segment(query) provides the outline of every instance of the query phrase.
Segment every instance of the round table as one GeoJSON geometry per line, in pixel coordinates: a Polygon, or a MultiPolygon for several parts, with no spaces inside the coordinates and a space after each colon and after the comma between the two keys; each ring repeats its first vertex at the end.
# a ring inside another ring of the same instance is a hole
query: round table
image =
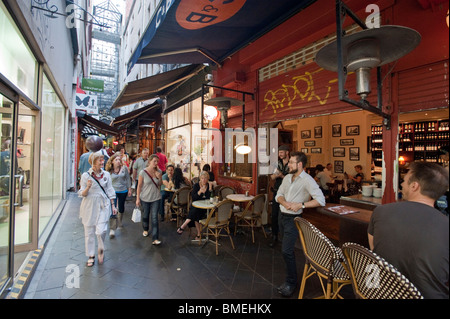
{"type": "MultiPolygon", "coordinates": [[[[202,200],[193,201],[191,206],[201,209],[206,209],[207,211],[207,216],[209,215],[210,209],[214,208],[217,203],[211,203],[210,199],[206,199],[202,200]]],[[[207,236],[204,242],[205,245],[209,240],[209,236],[207,232],[207,236]]],[[[196,242],[199,240],[192,240],[192,242],[196,242]]]]}
{"type": "Polygon", "coordinates": [[[244,194],[230,194],[226,196],[227,198],[235,202],[247,202],[253,199],[254,197],[253,195],[247,196],[244,194]]]}

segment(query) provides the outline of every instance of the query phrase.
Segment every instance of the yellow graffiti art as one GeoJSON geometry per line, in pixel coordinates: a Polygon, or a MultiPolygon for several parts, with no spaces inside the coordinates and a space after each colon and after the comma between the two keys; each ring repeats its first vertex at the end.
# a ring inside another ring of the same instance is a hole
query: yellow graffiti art
{"type": "Polygon", "coordinates": [[[302,75],[291,77],[292,83],[290,84],[282,84],[280,89],[274,90],[268,90],[263,98],[266,105],[263,111],[272,108],[274,114],[285,108],[290,108],[296,100],[301,99],[301,101],[310,102],[313,100],[317,100],[320,105],[326,104],[331,90],[331,84],[336,82],[337,79],[330,80],[326,86],[327,92],[323,97],[318,96],[315,91],[314,84],[314,80],[313,76],[323,70],[323,67],[313,72],[306,72],[302,75]]]}

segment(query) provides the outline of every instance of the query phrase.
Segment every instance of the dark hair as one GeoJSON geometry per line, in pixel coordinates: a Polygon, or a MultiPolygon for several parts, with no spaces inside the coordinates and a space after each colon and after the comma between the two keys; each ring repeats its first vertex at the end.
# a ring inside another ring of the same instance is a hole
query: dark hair
{"type": "Polygon", "coordinates": [[[316,169],[320,172],[324,170],[324,166],[320,164],[317,164],[316,167],[316,169]]]}
{"type": "Polygon", "coordinates": [[[181,168],[178,167],[174,169],[173,179],[175,188],[178,189],[181,187],[181,183],[184,183],[184,178],[183,173],[181,169],[181,168]]]}
{"type": "Polygon", "coordinates": [[[441,166],[435,163],[420,161],[422,162],[412,162],[409,167],[410,174],[409,183],[416,182],[420,185],[421,193],[423,195],[436,200],[445,193],[449,186],[449,179],[448,172],[441,166]]]}
{"type": "Polygon", "coordinates": [[[305,168],[307,163],[307,157],[305,153],[298,151],[296,151],[290,154],[291,158],[296,156],[297,162],[302,162],[303,166],[301,167],[305,168]]]}
{"type": "Polygon", "coordinates": [[[156,152],[161,153],[162,151],[161,147],[158,146],[156,149],[156,152]]]}
{"type": "Polygon", "coordinates": [[[209,164],[206,164],[204,165],[202,170],[208,172],[210,172],[211,168],[209,164]]]}
{"type": "Polygon", "coordinates": [[[176,167],[172,164],[168,164],[166,167],[166,171],[169,167],[175,168],[176,167]]]}

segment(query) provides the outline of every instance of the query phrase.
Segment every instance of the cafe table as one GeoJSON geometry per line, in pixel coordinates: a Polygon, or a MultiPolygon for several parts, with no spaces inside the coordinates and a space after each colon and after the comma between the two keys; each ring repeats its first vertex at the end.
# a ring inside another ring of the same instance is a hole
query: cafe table
{"type": "MultiPolygon", "coordinates": [[[[217,203],[215,202],[211,202],[211,200],[209,199],[202,199],[204,200],[200,200],[194,201],[192,202],[192,206],[200,209],[204,209],[207,210],[207,217],[209,214],[211,209],[214,208],[217,203]]],[[[209,240],[209,237],[207,232],[207,237],[205,241],[205,245],[209,240]]],[[[194,239],[192,242],[197,242],[199,241],[194,239]]]]}
{"type": "Polygon", "coordinates": [[[226,196],[227,198],[228,199],[233,201],[234,202],[241,203],[251,201],[254,197],[253,195],[247,196],[244,194],[230,194],[226,196]]]}

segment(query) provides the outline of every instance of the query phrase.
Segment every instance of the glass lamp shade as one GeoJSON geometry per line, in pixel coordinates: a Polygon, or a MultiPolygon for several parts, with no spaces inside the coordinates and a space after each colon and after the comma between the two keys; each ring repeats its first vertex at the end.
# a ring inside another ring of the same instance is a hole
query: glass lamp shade
{"type": "Polygon", "coordinates": [[[205,119],[209,121],[211,121],[215,119],[218,115],[218,113],[217,109],[213,106],[206,106],[204,109],[204,114],[203,114],[205,119]]]}
{"type": "Polygon", "coordinates": [[[235,146],[235,148],[236,152],[243,155],[248,154],[250,153],[252,149],[251,148],[250,146],[243,144],[239,144],[235,146]]]}

